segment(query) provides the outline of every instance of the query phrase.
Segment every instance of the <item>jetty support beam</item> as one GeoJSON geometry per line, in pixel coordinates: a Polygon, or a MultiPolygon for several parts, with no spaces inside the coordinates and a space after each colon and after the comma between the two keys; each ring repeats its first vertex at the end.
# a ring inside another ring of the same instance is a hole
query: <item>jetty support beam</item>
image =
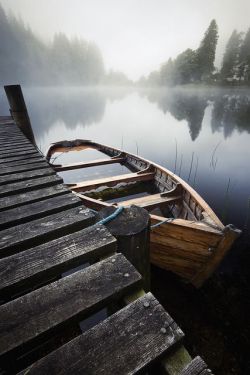
{"type": "MultiPolygon", "coordinates": [[[[150,217],[147,211],[141,207],[131,206],[132,207],[126,208],[113,220],[105,224],[109,231],[117,240],[118,251],[124,254],[126,258],[130,261],[143,277],[143,286],[146,291],[150,290],[150,249],[149,245],[150,237],[150,217]]],[[[103,219],[112,214],[117,208],[115,207],[107,207],[98,212],[98,219],[103,219]]]]}
{"type": "Polygon", "coordinates": [[[9,86],[4,86],[5,92],[9,103],[10,109],[10,113],[18,127],[20,128],[23,133],[31,142],[35,147],[36,145],[34,134],[31,125],[28,113],[24,99],[21,87],[20,85],[7,85],[9,86]]]}

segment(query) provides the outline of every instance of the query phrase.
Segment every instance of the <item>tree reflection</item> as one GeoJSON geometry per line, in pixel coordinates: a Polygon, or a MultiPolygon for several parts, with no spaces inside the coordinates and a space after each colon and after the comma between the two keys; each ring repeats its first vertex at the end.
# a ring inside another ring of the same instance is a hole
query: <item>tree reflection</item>
{"type": "Polygon", "coordinates": [[[217,97],[214,103],[213,107],[211,123],[211,127],[213,132],[223,130],[224,136],[225,138],[230,137],[236,128],[239,132],[246,131],[250,134],[250,93],[246,93],[244,94],[240,94],[224,95],[217,97]]]}

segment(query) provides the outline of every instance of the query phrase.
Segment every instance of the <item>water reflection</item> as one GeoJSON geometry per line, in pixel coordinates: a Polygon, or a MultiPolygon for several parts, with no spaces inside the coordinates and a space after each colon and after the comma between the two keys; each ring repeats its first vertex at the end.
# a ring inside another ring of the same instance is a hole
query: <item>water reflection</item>
{"type": "Polygon", "coordinates": [[[213,107],[211,118],[211,125],[212,131],[219,131],[223,130],[224,136],[226,138],[231,136],[234,130],[250,132],[250,95],[249,91],[243,90],[236,92],[229,93],[222,90],[207,90],[203,91],[199,90],[173,90],[153,90],[141,92],[141,95],[147,98],[151,103],[157,103],[158,108],[165,114],[169,112],[178,121],[186,120],[192,141],[194,141],[198,136],[201,130],[206,108],[212,103],[213,107]]]}

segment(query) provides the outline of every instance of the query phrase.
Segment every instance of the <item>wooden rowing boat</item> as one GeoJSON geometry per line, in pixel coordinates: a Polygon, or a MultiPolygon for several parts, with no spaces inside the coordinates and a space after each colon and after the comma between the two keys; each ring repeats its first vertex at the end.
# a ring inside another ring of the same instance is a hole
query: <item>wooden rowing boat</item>
{"type": "Polygon", "coordinates": [[[52,155],[58,152],[78,151],[88,149],[95,149],[108,156],[103,159],[65,165],[51,164],[54,169],[58,172],[117,163],[127,166],[130,173],[117,176],[108,177],[69,184],[70,189],[75,192],[83,200],[85,205],[96,210],[112,205],[118,205],[128,206],[134,204],[147,209],[150,213],[153,226],[150,237],[150,245],[151,263],[164,269],[172,271],[195,286],[200,287],[216,268],[241,232],[232,225],[224,226],[214,212],[195,190],[179,177],[170,171],[150,161],[118,149],[86,140],[56,142],[48,149],[47,158],[50,162],[52,155]],[[151,188],[151,194],[130,199],[123,197],[123,201],[115,200],[117,192],[121,195],[129,195],[140,184],[151,188]],[[112,203],[107,201],[113,199],[112,203]],[[153,225],[158,223],[162,225],[153,225]]]}

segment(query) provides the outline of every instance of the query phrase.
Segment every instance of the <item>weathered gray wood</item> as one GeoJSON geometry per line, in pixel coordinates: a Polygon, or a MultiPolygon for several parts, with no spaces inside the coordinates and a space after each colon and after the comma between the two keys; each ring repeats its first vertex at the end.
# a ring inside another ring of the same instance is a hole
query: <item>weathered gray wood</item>
{"type": "Polygon", "coordinates": [[[26,205],[25,207],[22,206],[0,212],[0,230],[13,226],[50,215],[67,209],[82,205],[81,201],[78,197],[73,194],[69,192],[68,194],[61,195],[26,205]]]}
{"type": "Polygon", "coordinates": [[[39,157],[34,157],[26,159],[19,159],[18,157],[18,160],[8,159],[10,161],[6,161],[0,165],[1,170],[3,168],[12,167],[16,167],[20,165],[26,165],[31,164],[44,162],[48,164],[45,158],[43,157],[37,156],[39,157]]]}
{"type": "Polygon", "coordinates": [[[26,171],[18,173],[6,175],[4,176],[0,176],[0,185],[3,185],[16,182],[34,179],[40,177],[55,175],[55,171],[52,168],[48,167],[46,168],[33,170],[31,171],[26,171]]]}
{"type": "Polygon", "coordinates": [[[58,185],[54,185],[46,188],[40,188],[37,190],[30,191],[25,193],[15,195],[11,195],[3,198],[0,198],[0,211],[3,211],[12,208],[26,205],[27,204],[34,202],[41,201],[47,198],[60,195],[65,194],[69,192],[70,191],[63,186],[64,185],[59,184],[58,185]]]}
{"type": "Polygon", "coordinates": [[[39,219],[7,229],[1,231],[0,246],[0,258],[2,258],[27,249],[32,246],[35,246],[47,241],[47,242],[58,237],[81,229],[94,223],[95,219],[94,214],[83,206],[80,206],[39,219]]]}
{"type": "Polygon", "coordinates": [[[41,156],[41,155],[37,150],[33,149],[29,150],[17,151],[10,151],[5,153],[5,152],[0,153],[0,154],[1,159],[16,158],[14,157],[24,156],[28,156],[32,155],[41,156]]]}
{"type": "MultiPolygon", "coordinates": [[[[129,261],[133,264],[143,277],[144,287],[146,290],[150,290],[150,251],[149,247],[150,223],[150,217],[148,213],[145,209],[135,206],[131,206],[130,208],[126,208],[114,219],[106,224],[105,224],[110,232],[118,241],[118,251],[124,254],[129,261]]],[[[118,208],[112,207],[106,207],[98,213],[98,218],[101,219],[105,218],[114,212],[118,208]]]]}
{"type": "Polygon", "coordinates": [[[98,224],[86,228],[80,231],[64,236],[52,241],[30,249],[23,252],[0,260],[0,276],[1,280],[0,289],[0,298],[5,299],[10,298],[11,294],[20,293],[28,289],[32,286],[43,283],[60,274],[72,268],[77,267],[81,264],[98,259],[112,253],[116,252],[116,240],[108,231],[104,226],[98,224]]]}
{"type": "MultiPolygon", "coordinates": [[[[149,292],[148,294],[134,302],[75,339],[71,341],[31,366],[28,373],[29,375],[58,374],[100,374],[104,375],[117,374],[121,375],[134,374],[145,368],[152,362],[168,352],[175,345],[180,342],[183,337],[183,333],[176,325],[171,318],[155,298],[149,292]]],[[[21,373],[24,375],[25,371],[21,373]]]]}
{"type": "Polygon", "coordinates": [[[14,162],[16,166],[16,163],[18,161],[24,161],[22,162],[26,163],[26,160],[36,159],[43,160],[45,159],[38,153],[34,153],[36,154],[25,155],[19,156],[8,158],[3,157],[2,159],[0,156],[0,164],[12,163],[14,162]]]}
{"type": "Polygon", "coordinates": [[[29,141],[24,139],[20,141],[14,139],[13,141],[9,140],[5,142],[0,142],[1,147],[22,147],[28,145],[30,145],[30,142],[29,141]]]}
{"type": "Polygon", "coordinates": [[[12,154],[18,154],[32,151],[37,152],[37,151],[34,146],[30,144],[31,145],[23,145],[22,147],[18,146],[20,147],[13,146],[11,147],[0,147],[0,153],[1,157],[4,157],[5,154],[11,155],[12,154]]]}
{"type": "Polygon", "coordinates": [[[10,107],[10,112],[15,122],[22,131],[30,141],[34,144],[35,144],[35,138],[32,129],[29,117],[24,99],[20,85],[7,85],[9,86],[4,86],[4,87],[6,94],[10,107]]]}
{"type": "MultiPolygon", "coordinates": [[[[181,371],[179,375],[199,375],[203,374],[203,370],[205,370],[207,369],[207,365],[206,364],[202,359],[201,357],[197,356],[191,361],[189,365],[188,365],[181,371]]],[[[210,375],[212,375],[211,371],[210,373],[209,371],[210,375]]]]}
{"type": "Polygon", "coordinates": [[[19,193],[27,192],[42,187],[47,187],[53,185],[59,184],[63,182],[62,178],[56,175],[52,175],[50,176],[40,177],[23,181],[10,183],[0,186],[0,198],[5,196],[18,194],[19,193]]]}
{"type": "Polygon", "coordinates": [[[9,167],[1,166],[0,172],[0,176],[10,175],[11,174],[29,171],[41,169],[48,168],[48,164],[44,161],[41,161],[37,163],[24,164],[11,167],[9,167]]]}
{"type": "Polygon", "coordinates": [[[0,357],[8,353],[12,359],[15,352],[19,354],[27,349],[29,345],[33,346],[35,342],[43,340],[56,329],[61,329],[73,321],[78,321],[91,312],[105,306],[109,302],[114,299],[123,296],[136,287],[140,286],[141,276],[122,254],[116,254],[104,260],[89,267],[74,273],[60,280],[39,289],[23,296],[0,307],[0,357]]]}

